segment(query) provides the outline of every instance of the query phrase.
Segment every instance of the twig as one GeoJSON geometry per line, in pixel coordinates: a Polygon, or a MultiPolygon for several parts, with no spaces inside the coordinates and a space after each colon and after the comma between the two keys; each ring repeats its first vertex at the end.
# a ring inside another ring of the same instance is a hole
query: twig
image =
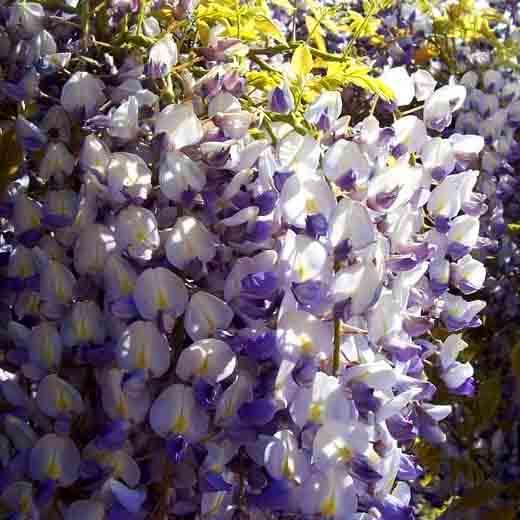
{"type": "Polygon", "coordinates": [[[90,7],[90,0],[83,0],[81,4],[81,15],[80,17],[81,21],[81,25],[83,36],[83,45],[86,50],[89,46],[90,32],[91,14],[90,7]]]}
{"type": "Polygon", "coordinates": [[[339,369],[340,365],[341,345],[341,320],[338,318],[334,318],[334,346],[332,372],[334,376],[337,376],[339,369]]]}

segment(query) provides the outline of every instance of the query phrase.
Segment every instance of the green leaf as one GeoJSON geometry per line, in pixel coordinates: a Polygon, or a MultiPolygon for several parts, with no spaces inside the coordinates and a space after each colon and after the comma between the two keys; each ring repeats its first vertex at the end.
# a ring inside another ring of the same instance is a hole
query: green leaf
{"type": "Polygon", "coordinates": [[[426,469],[426,473],[422,480],[421,484],[426,485],[433,480],[434,476],[438,475],[440,470],[441,458],[441,451],[439,447],[429,444],[425,441],[417,439],[414,446],[414,451],[421,466],[422,466],[426,469]]]}
{"type": "Polygon", "coordinates": [[[516,513],[514,507],[504,507],[506,508],[495,509],[491,511],[487,512],[483,512],[481,515],[481,520],[494,520],[498,519],[503,520],[514,520],[516,517],[516,513]]]}
{"type": "Polygon", "coordinates": [[[501,383],[499,375],[495,375],[481,382],[477,398],[480,427],[485,427],[491,422],[498,410],[501,398],[501,383]]]}
{"type": "Polygon", "coordinates": [[[517,384],[519,384],[520,386],[520,344],[516,344],[513,348],[511,352],[511,362],[512,370],[514,375],[517,380],[517,384]]]}
{"type": "Polygon", "coordinates": [[[478,508],[488,503],[492,500],[495,499],[502,490],[501,485],[488,481],[480,485],[467,491],[455,504],[455,510],[464,510],[478,508]]]}
{"type": "Polygon", "coordinates": [[[302,45],[295,49],[291,62],[291,66],[296,75],[302,78],[306,77],[311,71],[313,67],[313,60],[312,55],[309,49],[306,45],[302,45]]]}

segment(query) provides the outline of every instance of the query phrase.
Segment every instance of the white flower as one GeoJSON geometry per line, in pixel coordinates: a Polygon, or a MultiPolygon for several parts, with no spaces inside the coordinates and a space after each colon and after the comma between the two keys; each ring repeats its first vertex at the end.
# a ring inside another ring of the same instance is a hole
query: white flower
{"type": "Polygon", "coordinates": [[[192,260],[199,260],[203,263],[207,263],[213,259],[216,253],[215,243],[215,239],[203,224],[193,217],[181,217],[175,224],[173,229],[166,240],[165,249],[168,260],[173,266],[182,269],[192,260]]]}
{"type": "Polygon", "coordinates": [[[13,3],[9,8],[9,17],[7,21],[7,26],[15,29],[20,27],[29,35],[33,35],[37,33],[42,29],[45,16],[45,12],[42,4],[34,2],[27,2],[22,1],[13,3]]]}
{"type": "Polygon", "coordinates": [[[103,82],[88,72],[84,72],[80,71],[73,74],[69,79],[62,89],[61,100],[62,106],[70,113],[84,116],[86,118],[92,117],[100,106],[107,100],[103,91],[105,86],[103,82]]]}
{"type": "Polygon", "coordinates": [[[135,96],[130,96],[127,101],[123,102],[118,108],[111,111],[110,116],[110,125],[108,132],[110,135],[126,141],[134,139],[137,135],[139,131],[138,116],[138,111],[139,107],[137,99],[135,96]]]}
{"type": "Polygon", "coordinates": [[[387,86],[391,88],[395,96],[394,100],[397,106],[405,106],[411,103],[415,94],[415,89],[414,82],[404,67],[398,67],[385,70],[379,79],[384,82],[387,86]]]}
{"type": "Polygon", "coordinates": [[[177,63],[178,57],[178,52],[176,44],[171,34],[168,34],[151,47],[148,62],[148,74],[152,79],[156,79],[166,77],[169,73],[172,67],[177,63]]]}
{"type": "Polygon", "coordinates": [[[160,165],[159,172],[159,182],[161,191],[167,198],[176,202],[181,202],[183,194],[189,191],[198,193],[202,190],[206,182],[205,173],[199,164],[189,158],[181,152],[176,151],[172,151],[166,153],[160,165]]]}
{"type": "Polygon", "coordinates": [[[191,102],[184,102],[186,103],[175,105],[170,105],[163,109],[158,115],[156,119],[155,130],[155,135],[166,133],[169,145],[178,150],[191,145],[196,144],[203,138],[203,130],[202,125],[195,113],[191,102]]]}

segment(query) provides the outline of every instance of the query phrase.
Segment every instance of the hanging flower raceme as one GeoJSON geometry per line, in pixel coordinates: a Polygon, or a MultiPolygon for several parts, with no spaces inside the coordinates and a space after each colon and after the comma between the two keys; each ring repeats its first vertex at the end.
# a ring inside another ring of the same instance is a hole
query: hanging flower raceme
{"type": "MultiPolygon", "coordinates": [[[[329,35],[312,47],[309,42],[337,24],[328,19],[300,39],[310,13],[294,12],[294,35],[302,45],[284,44],[283,3],[232,5],[222,19],[218,2],[164,4],[114,1],[108,8],[68,6],[66,15],[38,4],[15,2],[7,8],[0,36],[1,92],[13,110],[0,137],[16,136],[19,175],[0,198],[0,303],[2,355],[0,377],[0,503],[2,510],[29,518],[101,519],[205,518],[315,518],[350,520],[412,517],[410,483],[422,473],[409,448],[417,438],[439,443],[445,440],[442,423],[452,407],[432,404],[437,389],[427,376],[436,367],[438,385],[456,395],[471,395],[475,387],[473,367],[457,357],[467,346],[459,334],[479,324],[483,302],[473,297],[485,284],[486,268],[475,252],[483,247],[481,216],[492,190],[483,182],[476,160],[497,129],[491,123],[483,140],[462,130],[448,137],[444,132],[469,102],[463,85],[439,85],[426,70],[410,71],[397,60],[376,79],[332,51],[347,41],[329,35]],[[361,105],[353,118],[347,115],[349,90],[339,91],[351,77],[390,102],[361,105]],[[439,326],[450,332],[442,343],[429,336],[439,326]]],[[[486,97],[477,107],[484,115],[500,111],[499,104],[486,97]]],[[[514,105],[505,118],[515,128],[517,119],[514,105]]],[[[486,89],[497,88],[501,78],[489,76],[486,89]]],[[[500,190],[508,194],[513,181],[504,177],[500,190]]],[[[500,166],[493,154],[485,164],[500,166]]]]}

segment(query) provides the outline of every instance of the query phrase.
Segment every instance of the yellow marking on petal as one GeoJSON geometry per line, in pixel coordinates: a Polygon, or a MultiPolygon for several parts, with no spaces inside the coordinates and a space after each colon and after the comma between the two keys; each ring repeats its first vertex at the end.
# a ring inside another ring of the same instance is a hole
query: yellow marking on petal
{"type": "Polygon", "coordinates": [[[148,368],[149,364],[149,354],[148,349],[144,348],[139,348],[137,352],[136,361],[136,368],[140,369],[144,369],[148,368]]]}
{"type": "Polygon", "coordinates": [[[308,270],[307,269],[303,262],[299,261],[297,265],[295,270],[297,274],[300,281],[305,281],[309,276],[308,270]]]}
{"type": "Polygon", "coordinates": [[[65,392],[66,391],[58,390],[56,397],[56,407],[59,411],[64,412],[69,410],[71,406],[71,401],[70,396],[65,392]]]}
{"type": "Polygon", "coordinates": [[[215,322],[212,317],[213,316],[205,315],[204,314],[204,318],[205,318],[208,325],[208,337],[212,337],[215,332],[217,327],[215,322]]]}
{"type": "Polygon", "coordinates": [[[109,463],[112,468],[113,471],[116,476],[121,477],[124,473],[124,469],[125,467],[122,458],[118,457],[117,457],[115,453],[109,460],[109,463]]]}
{"type": "Polygon", "coordinates": [[[123,181],[123,186],[130,186],[135,185],[139,178],[137,167],[137,166],[133,164],[128,164],[127,170],[126,172],[126,176],[123,181]]]}
{"type": "Polygon", "coordinates": [[[308,420],[314,422],[320,422],[321,420],[322,415],[323,407],[321,404],[317,403],[312,403],[310,406],[308,420]]]}
{"type": "Polygon", "coordinates": [[[301,352],[304,354],[312,354],[314,349],[313,347],[313,343],[310,337],[306,334],[303,334],[299,336],[299,340],[301,352]]]}
{"type": "Polygon", "coordinates": [[[395,166],[397,164],[397,160],[395,157],[391,156],[389,156],[387,160],[387,167],[391,168],[395,166]]]}
{"type": "Polygon", "coordinates": [[[116,274],[119,286],[121,292],[126,296],[130,295],[133,291],[133,286],[127,273],[123,268],[121,268],[117,264],[116,270],[116,274]]]}
{"type": "Polygon", "coordinates": [[[199,376],[203,376],[207,374],[209,367],[209,357],[208,355],[204,355],[203,361],[198,370],[198,374],[199,376]]]}
{"type": "Polygon", "coordinates": [[[373,450],[368,453],[367,457],[370,462],[375,465],[379,464],[380,460],[381,462],[381,457],[374,451],[373,450]]]}
{"type": "Polygon", "coordinates": [[[18,274],[20,278],[24,279],[29,277],[31,275],[31,271],[30,267],[26,261],[25,260],[21,260],[19,264],[18,270],[18,274]]]}
{"type": "Polygon", "coordinates": [[[30,219],[31,226],[34,227],[39,227],[40,223],[40,217],[37,215],[33,215],[30,219]]]}
{"type": "Polygon", "coordinates": [[[85,341],[89,339],[90,337],[87,324],[85,320],[81,319],[77,319],[75,323],[76,335],[79,341],[85,341]]]}
{"type": "Polygon", "coordinates": [[[120,289],[123,295],[127,296],[131,294],[133,291],[133,287],[131,282],[129,278],[125,277],[120,280],[120,289]]]}
{"type": "Polygon", "coordinates": [[[28,310],[28,314],[33,315],[34,315],[38,314],[39,310],[39,299],[36,295],[32,295],[29,300],[27,306],[28,310]]]}
{"type": "Polygon", "coordinates": [[[196,258],[197,256],[193,247],[188,237],[186,240],[186,238],[185,237],[183,246],[184,245],[188,258],[196,258]]]}
{"type": "Polygon", "coordinates": [[[311,214],[320,212],[319,211],[319,210],[316,200],[313,198],[307,198],[305,202],[305,212],[311,214]]]}
{"type": "Polygon", "coordinates": [[[337,507],[335,499],[332,497],[328,497],[322,504],[321,508],[321,512],[323,516],[327,517],[331,517],[335,516],[337,507]]]}
{"type": "Polygon", "coordinates": [[[58,480],[60,477],[62,473],[60,465],[57,462],[53,456],[51,460],[49,462],[47,466],[46,474],[48,478],[54,480],[58,480]]]}
{"type": "Polygon", "coordinates": [[[448,311],[451,316],[456,317],[461,317],[464,313],[464,309],[463,309],[455,307],[448,311]]]}
{"type": "Polygon", "coordinates": [[[464,238],[465,233],[455,233],[457,234],[453,234],[452,237],[453,241],[456,242],[462,243],[464,238]]]}
{"type": "Polygon", "coordinates": [[[65,290],[62,284],[58,283],[57,284],[56,291],[56,295],[59,301],[64,302],[66,298],[65,290]]]}
{"type": "Polygon", "coordinates": [[[138,229],[135,234],[135,240],[142,244],[145,243],[148,235],[145,229],[138,229]]]}
{"type": "Polygon", "coordinates": [[[31,507],[31,503],[32,503],[30,495],[26,494],[22,495],[24,496],[21,496],[19,504],[21,514],[28,514],[30,511],[31,507]]]}
{"type": "Polygon", "coordinates": [[[169,307],[167,298],[163,291],[160,289],[158,289],[156,297],[156,305],[159,311],[160,310],[165,310],[169,307]]]}
{"type": "Polygon", "coordinates": [[[119,414],[122,418],[127,418],[128,416],[128,406],[125,397],[121,395],[116,405],[116,409],[119,414]]]}
{"type": "Polygon", "coordinates": [[[181,414],[176,419],[173,425],[172,430],[173,432],[182,434],[183,433],[187,430],[188,426],[188,422],[184,416],[185,415],[181,414]]]}
{"type": "Polygon", "coordinates": [[[447,201],[443,200],[440,200],[438,204],[436,205],[435,209],[435,213],[441,213],[447,206],[447,201]]]}
{"type": "Polygon", "coordinates": [[[343,462],[344,463],[349,462],[352,458],[353,454],[351,450],[346,446],[344,446],[337,449],[337,457],[339,462],[343,462]]]}
{"type": "Polygon", "coordinates": [[[54,364],[54,350],[53,345],[48,335],[44,336],[41,352],[41,355],[46,364],[50,366],[54,364]]]}
{"type": "Polygon", "coordinates": [[[282,472],[283,476],[289,480],[293,480],[294,476],[294,460],[288,456],[285,456],[282,466],[282,472]]]}

